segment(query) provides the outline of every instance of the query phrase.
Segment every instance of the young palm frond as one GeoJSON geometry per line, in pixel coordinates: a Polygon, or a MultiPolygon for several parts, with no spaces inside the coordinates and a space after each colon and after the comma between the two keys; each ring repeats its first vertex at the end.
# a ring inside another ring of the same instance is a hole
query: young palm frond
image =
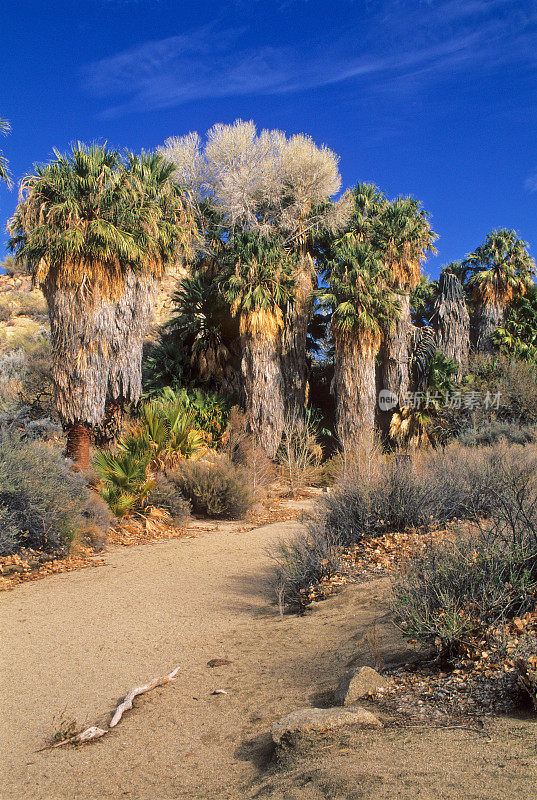
{"type": "MultiPolygon", "coordinates": [[[[11,175],[8,162],[1,149],[0,152],[0,181],[4,181],[11,190],[12,184],[11,175]]],[[[7,134],[11,128],[9,122],[1,117],[0,119],[0,133],[7,134]]]]}

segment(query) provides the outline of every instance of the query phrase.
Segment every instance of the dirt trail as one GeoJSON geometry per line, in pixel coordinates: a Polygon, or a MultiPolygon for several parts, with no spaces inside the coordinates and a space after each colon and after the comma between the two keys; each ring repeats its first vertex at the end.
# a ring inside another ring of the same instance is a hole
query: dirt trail
{"type": "MultiPolygon", "coordinates": [[[[255,797],[260,783],[271,721],[298,707],[323,703],[350,661],[375,665],[376,657],[399,658],[404,646],[388,619],[385,580],[353,588],[318,606],[305,618],[288,616],[282,620],[270,601],[264,584],[271,564],[265,550],[271,543],[298,530],[299,522],[275,523],[244,534],[232,526],[190,538],[125,549],[119,548],[106,554],[107,566],[63,574],[23,585],[0,596],[2,637],[2,771],[1,799],[141,798],[148,800],[255,797]],[[170,671],[179,664],[181,668],[177,681],[139,698],[116,730],[102,740],[78,749],[68,748],[37,753],[58,727],[60,713],[83,724],[105,723],[120,697],[133,686],[170,671]],[[220,657],[232,660],[230,665],[210,669],[206,662],[220,657]],[[228,695],[211,695],[213,689],[224,689],[228,695]]],[[[532,797],[524,791],[526,772],[530,791],[537,772],[528,766],[515,793],[441,793],[433,780],[434,793],[416,793],[419,778],[401,780],[392,774],[398,794],[379,794],[378,772],[383,770],[380,759],[401,746],[396,733],[380,733],[374,745],[376,755],[370,765],[371,795],[365,780],[359,794],[339,794],[310,782],[304,790],[283,783],[263,784],[264,798],[410,797],[532,797]]],[[[438,761],[435,737],[443,737],[444,748],[465,752],[457,768],[467,789],[469,772],[477,779],[489,770],[493,787],[499,788],[506,769],[489,758],[486,769],[480,755],[470,734],[432,731],[418,746],[426,750],[413,768],[418,774],[424,758],[430,786],[436,757],[438,778],[441,782],[446,760],[438,761]]],[[[360,754],[361,775],[369,770],[360,754]]]]}

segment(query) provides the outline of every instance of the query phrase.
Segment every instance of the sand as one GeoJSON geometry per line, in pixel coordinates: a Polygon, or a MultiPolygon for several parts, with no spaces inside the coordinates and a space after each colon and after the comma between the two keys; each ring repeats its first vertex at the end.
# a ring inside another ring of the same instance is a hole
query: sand
{"type": "Polygon", "coordinates": [[[463,730],[385,731],[365,736],[344,753],[329,749],[301,768],[275,774],[265,772],[270,752],[268,732],[273,721],[297,708],[325,703],[349,663],[370,664],[405,658],[408,653],[388,614],[386,578],[350,588],[314,608],[305,616],[280,617],[266,586],[271,563],[266,550],[271,543],[300,529],[299,522],[284,522],[241,533],[234,525],[188,538],[129,548],[115,548],[106,554],[106,566],[58,575],[1,594],[2,676],[2,772],[1,799],[140,798],[147,800],[254,797],[319,799],[396,797],[401,798],[531,798],[537,774],[534,722],[502,719],[490,725],[489,743],[463,730]],[[100,741],[81,747],[38,752],[59,727],[60,716],[85,724],[106,723],[117,702],[133,686],[170,671],[180,665],[177,681],[140,697],[115,730],[100,741]],[[207,662],[214,658],[227,658],[233,663],[210,669],[207,662]],[[211,695],[218,688],[228,694],[211,695]]]}

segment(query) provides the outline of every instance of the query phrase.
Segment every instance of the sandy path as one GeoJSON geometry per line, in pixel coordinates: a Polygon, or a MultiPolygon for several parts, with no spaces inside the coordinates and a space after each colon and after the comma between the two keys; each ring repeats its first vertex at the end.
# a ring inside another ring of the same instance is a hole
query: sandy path
{"type": "MultiPolygon", "coordinates": [[[[105,567],[63,574],[21,586],[0,596],[2,639],[2,798],[72,798],[143,798],[147,800],[251,797],[250,786],[267,751],[267,733],[273,719],[298,707],[321,702],[351,659],[372,664],[379,649],[394,656],[402,644],[387,618],[385,598],[386,582],[381,580],[350,590],[316,607],[306,618],[288,616],[282,620],[269,602],[263,582],[270,564],[265,551],[270,543],[297,530],[298,522],[277,523],[246,533],[225,529],[186,539],[110,551],[105,567]],[[106,722],[118,699],[132,686],[169,671],[178,664],[182,669],[176,682],[142,697],[116,730],[105,739],[77,750],[71,748],[35,753],[56,730],[59,712],[82,723],[106,722]],[[233,664],[215,669],[207,668],[208,659],[226,656],[233,664]],[[215,688],[226,689],[228,695],[211,696],[215,688]]],[[[461,731],[452,746],[460,750],[461,731]]],[[[460,770],[467,770],[468,753],[460,770]]]]}

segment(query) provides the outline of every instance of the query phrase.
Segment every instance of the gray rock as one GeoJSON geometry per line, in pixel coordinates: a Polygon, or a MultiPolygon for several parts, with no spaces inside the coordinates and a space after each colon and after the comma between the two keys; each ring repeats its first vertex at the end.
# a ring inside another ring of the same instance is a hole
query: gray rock
{"type": "Polygon", "coordinates": [[[310,733],[319,733],[329,731],[349,725],[355,725],[365,728],[378,728],[383,726],[374,714],[360,707],[351,707],[346,709],[336,708],[325,709],[311,708],[299,709],[284,717],[272,725],[271,732],[272,738],[275,744],[279,744],[285,735],[306,735],[310,733]]]}
{"type": "Polygon", "coordinates": [[[342,679],[335,692],[334,697],[336,704],[342,706],[352,706],[356,701],[374,693],[379,689],[385,688],[388,684],[387,679],[370,667],[364,666],[354,673],[349,673],[342,679]]]}

